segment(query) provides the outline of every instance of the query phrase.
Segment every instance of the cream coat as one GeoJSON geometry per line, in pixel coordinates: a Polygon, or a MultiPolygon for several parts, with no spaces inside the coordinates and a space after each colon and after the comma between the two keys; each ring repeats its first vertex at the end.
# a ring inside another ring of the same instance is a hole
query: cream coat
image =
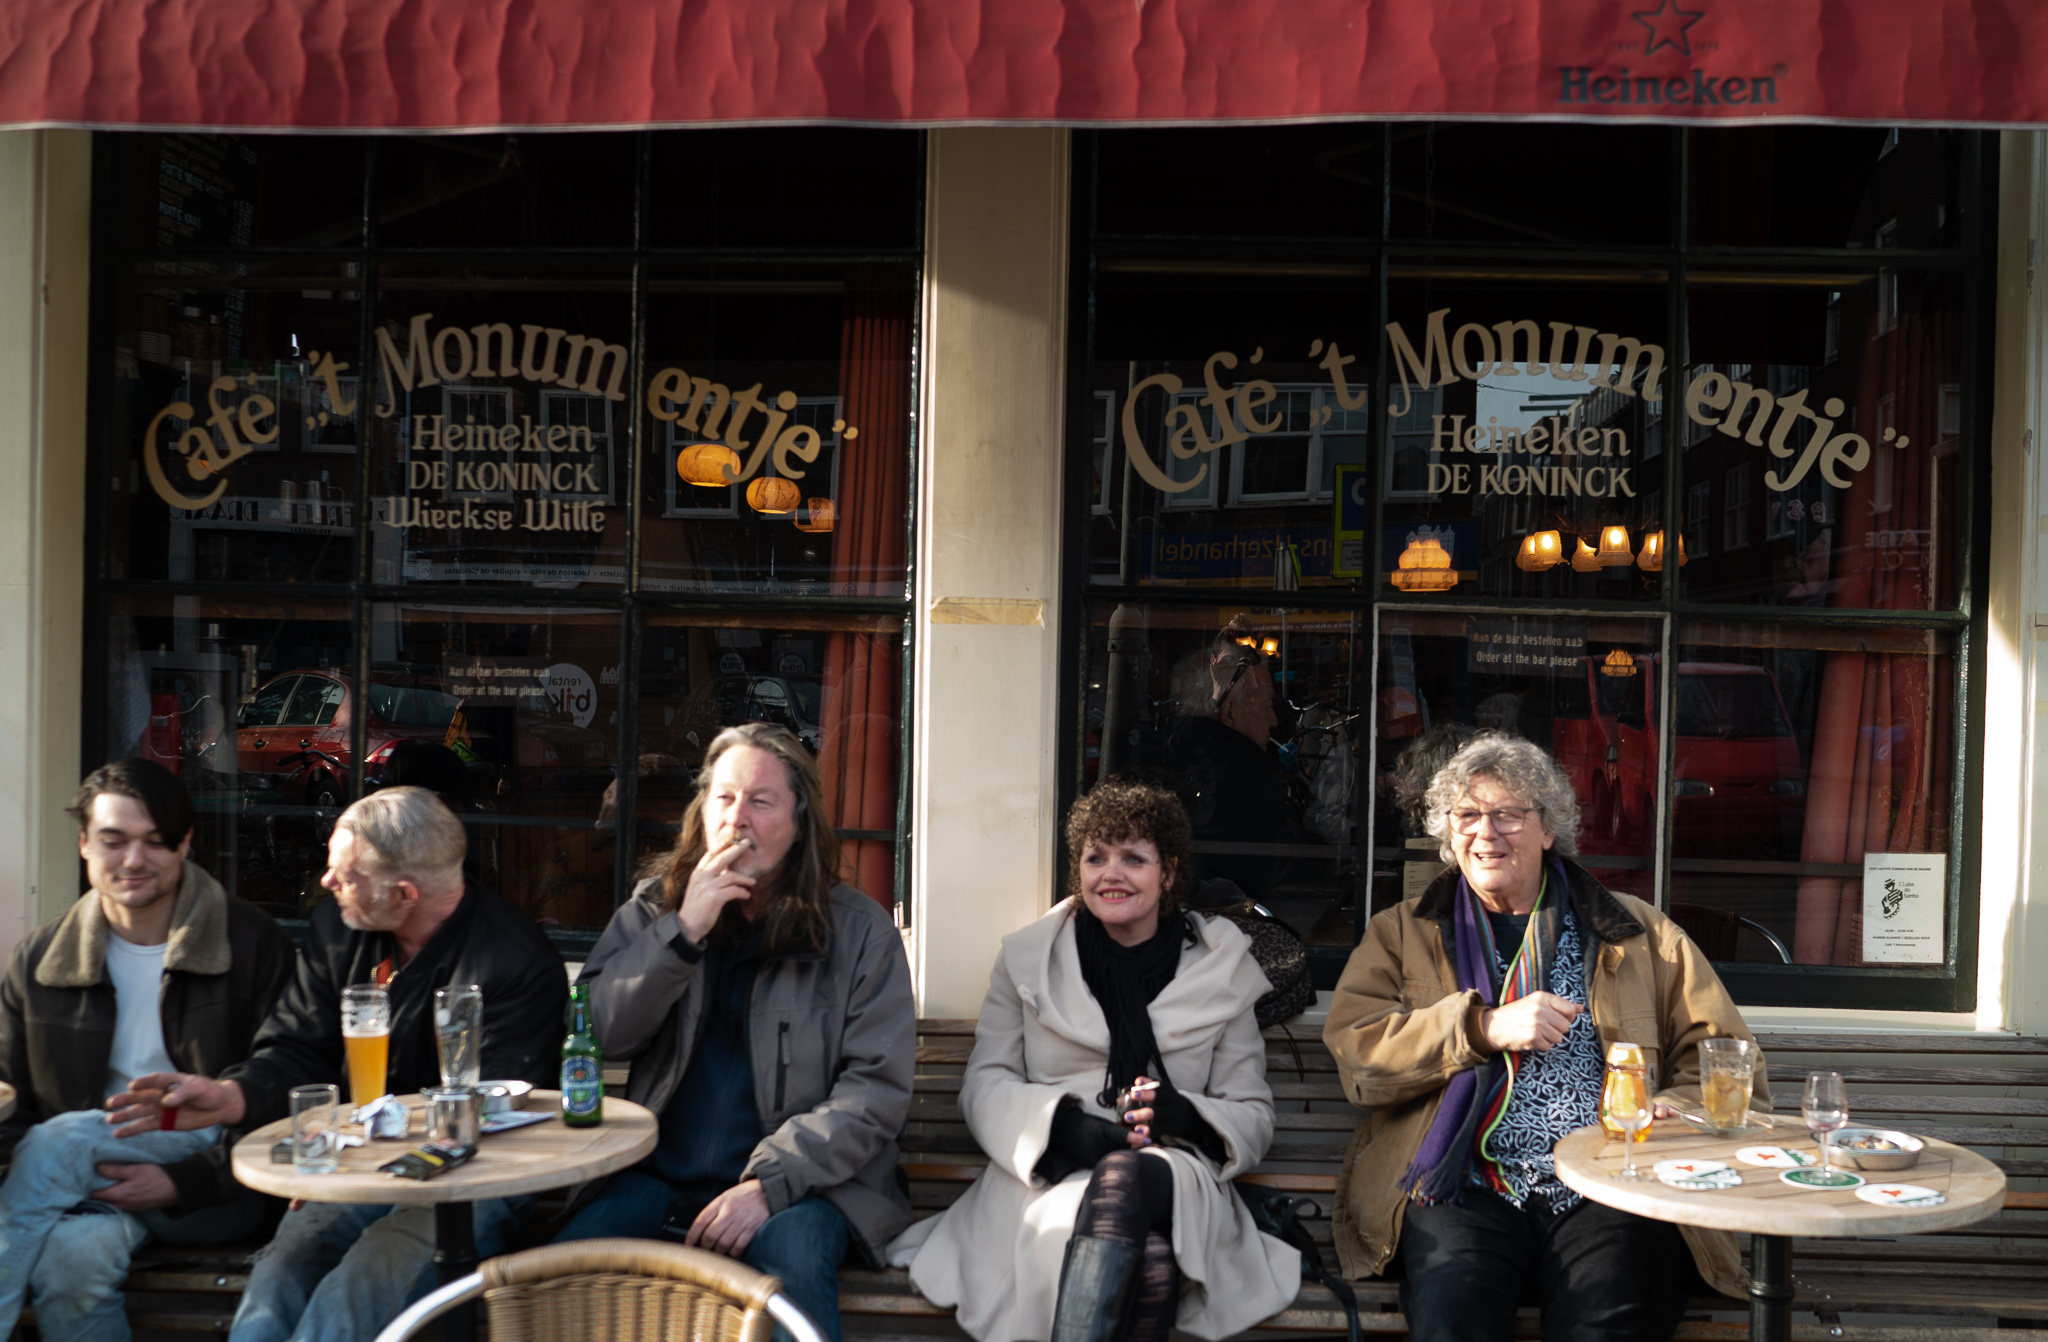
{"type": "MultiPolygon", "coordinates": [[[[890,1262],[910,1268],[911,1279],[929,1300],[957,1308],[960,1326],[980,1342],[1043,1342],[1050,1334],[1062,1260],[1089,1176],[1084,1170],[1053,1186],[1031,1172],[1046,1149],[1055,1108],[1069,1096],[1098,1117],[1115,1118],[1096,1101],[1103,1086],[1109,1040],[1107,1020],[1081,976],[1069,901],[1003,940],[960,1096],[966,1124],[992,1163],[950,1210],[912,1226],[890,1246],[890,1262]]],[[[1274,1122],[1262,1040],[1252,1006],[1270,988],[1242,933],[1227,921],[1196,916],[1197,943],[1184,949],[1175,977],[1149,1010],[1167,1075],[1223,1139],[1229,1160],[1221,1167],[1193,1150],[1149,1148],[1148,1156],[1172,1163],[1175,1194],[1173,1250],[1186,1284],[1176,1319],[1180,1330],[1215,1340],[1237,1333],[1290,1305],[1299,1291],[1298,1251],[1260,1233],[1226,1181],[1256,1166],[1270,1143],[1274,1122]]]]}

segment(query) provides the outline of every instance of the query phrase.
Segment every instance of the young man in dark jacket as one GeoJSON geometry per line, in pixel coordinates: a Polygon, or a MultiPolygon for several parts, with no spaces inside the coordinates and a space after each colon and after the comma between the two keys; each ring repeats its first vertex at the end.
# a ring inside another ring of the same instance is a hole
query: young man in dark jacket
{"type": "Polygon", "coordinates": [[[91,888],[71,909],[17,946],[0,987],[0,1078],[16,1088],[19,1104],[0,1128],[0,1153],[12,1161],[0,1199],[0,1335],[11,1332],[26,1293],[33,1297],[39,1331],[50,1342],[123,1342],[129,1335],[121,1288],[133,1251],[154,1239],[180,1244],[223,1243],[257,1234],[278,1204],[237,1185],[228,1169],[227,1148],[239,1133],[213,1128],[117,1138],[103,1104],[137,1076],[170,1067],[220,1071],[244,1059],[292,969],[295,952],[270,916],[225,892],[207,872],[188,860],[194,807],[175,778],[155,762],[131,759],[103,767],[85,780],[72,806],[91,888]]]}
{"type": "MultiPolygon", "coordinates": [[[[340,998],[346,986],[379,983],[388,987],[392,1018],[387,1089],[397,1095],[439,1086],[439,1059],[432,1022],[433,990],[455,984],[481,987],[481,1070],[486,1078],[555,1083],[568,984],[559,954],[529,917],[463,877],[466,838],[460,821],[438,797],[422,788],[394,786],[355,802],[337,821],[323,883],[337,898],[313,910],[298,973],[258,1037],[251,1058],[214,1079],[173,1073],[139,1078],[115,1117],[139,1131],[156,1125],[162,1106],[175,1108],[180,1129],[218,1122],[258,1125],[286,1116],[292,1086],[346,1081],[340,998]]],[[[374,1337],[396,1313],[434,1284],[432,1207],[309,1203],[289,1212],[252,1273],[230,1335],[234,1342],[353,1342],[374,1337]]],[[[476,1242],[483,1257],[499,1253],[531,1199],[481,1201],[474,1208],[476,1242]]]]}

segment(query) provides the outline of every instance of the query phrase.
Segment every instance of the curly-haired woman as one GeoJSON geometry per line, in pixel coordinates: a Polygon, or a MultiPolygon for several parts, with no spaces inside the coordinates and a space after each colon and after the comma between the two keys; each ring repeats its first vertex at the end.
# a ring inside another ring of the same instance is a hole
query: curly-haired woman
{"type": "Polygon", "coordinates": [[[928,1299],[957,1307],[960,1325],[983,1342],[1050,1338],[1056,1342],[1163,1341],[1173,1326],[1207,1339],[1233,1335],[1290,1304],[1299,1288],[1296,1250],[1259,1233],[1226,1181],[1258,1164],[1271,1140],[1273,1112],[1253,1005],[1269,988],[1242,934],[1228,922],[1182,911],[1191,824],[1177,797],[1162,788],[1112,779],[1085,796],[1068,815],[1069,899],[1003,940],[960,1095],[966,1122],[992,1163],[952,1209],[907,1231],[890,1249],[928,1299]]]}

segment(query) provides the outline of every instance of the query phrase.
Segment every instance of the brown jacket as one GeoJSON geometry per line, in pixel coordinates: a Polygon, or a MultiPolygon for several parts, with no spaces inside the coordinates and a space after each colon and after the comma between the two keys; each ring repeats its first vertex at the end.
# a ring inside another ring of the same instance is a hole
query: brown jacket
{"type": "MultiPolygon", "coordinates": [[[[1426,1135],[1449,1079],[1487,1057],[1478,1030],[1483,1006],[1478,992],[1458,990],[1450,947],[1458,872],[1454,867],[1438,877],[1421,897],[1375,915],[1337,986],[1323,1035],[1350,1100],[1366,1111],[1347,1152],[1334,1212],[1336,1246],[1347,1277],[1372,1276],[1384,1271],[1397,1246],[1406,1199],[1401,1178],[1426,1135]]],[[[1752,1037],[1706,957],[1673,922],[1639,899],[1610,892],[1581,867],[1564,858],[1573,912],[1588,942],[1587,997],[1600,1044],[1626,1039],[1644,1045],[1655,1092],[1698,1094],[1697,1043],[1714,1036],[1752,1037]]],[[[1719,1292],[1739,1298],[1748,1287],[1733,1234],[1680,1227],[1704,1277],[1719,1292]]],[[[1768,1088],[1761,1059],[1756,1070],[1757,1108],[1769,1109],[1768,1088]]]]}
{"type": "MultiPolygon", "coordinates": [[[[89,890],[64,913],[18,943],[0,982],[0,1078],[17,1089],[17,1108],[0,1126],[0,1161],[6,1160],[31,1127],[58,1114],[102,1106],[118,1013],[116,995],[104,968],[110,929],[97,895],[89,890]]],[[[287,935],[267,913],[225,891],[198,863],[185,861],[163,965],[160,1011],[165,1048],[178,1069],[213,1076],[250,1055],[251,1042],[294,970],[297,956],[287,935]]],[[[174,1214],[232,1200],[243,1192],[230,1171],[228,1151],[241,1132],[234,1130],[207,1151],[164,1168],[179,1193],[174,1214]]]]}

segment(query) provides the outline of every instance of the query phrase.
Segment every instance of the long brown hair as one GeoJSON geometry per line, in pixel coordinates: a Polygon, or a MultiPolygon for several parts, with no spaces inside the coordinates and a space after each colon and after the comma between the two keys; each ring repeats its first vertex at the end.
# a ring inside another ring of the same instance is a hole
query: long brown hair
{"type": "MultiPolygon", "coordinates": [[[[721,756],[742,745],[764,751],[781,761],[796,805],[797,836],[783,863],[779,890],[762,919],[764,953],[772,957],[795,951],[824,953],[830,935],[830,893],[838,881],[841,861],[840,842],[825,814],[822,783],[813,758],[792,733],[777,725],[758,722],[729,727],[714,737],[706,751],[698,778],[698,791],[684,812],[679,836],[662,877],[664,911],[678,909],[692,873],[709,848],[703,822],[712,775],[721,756]]],[[[722,942],[731,936],[739,913],[735,901],[722,914],[713,936],[722,942]]]]}

